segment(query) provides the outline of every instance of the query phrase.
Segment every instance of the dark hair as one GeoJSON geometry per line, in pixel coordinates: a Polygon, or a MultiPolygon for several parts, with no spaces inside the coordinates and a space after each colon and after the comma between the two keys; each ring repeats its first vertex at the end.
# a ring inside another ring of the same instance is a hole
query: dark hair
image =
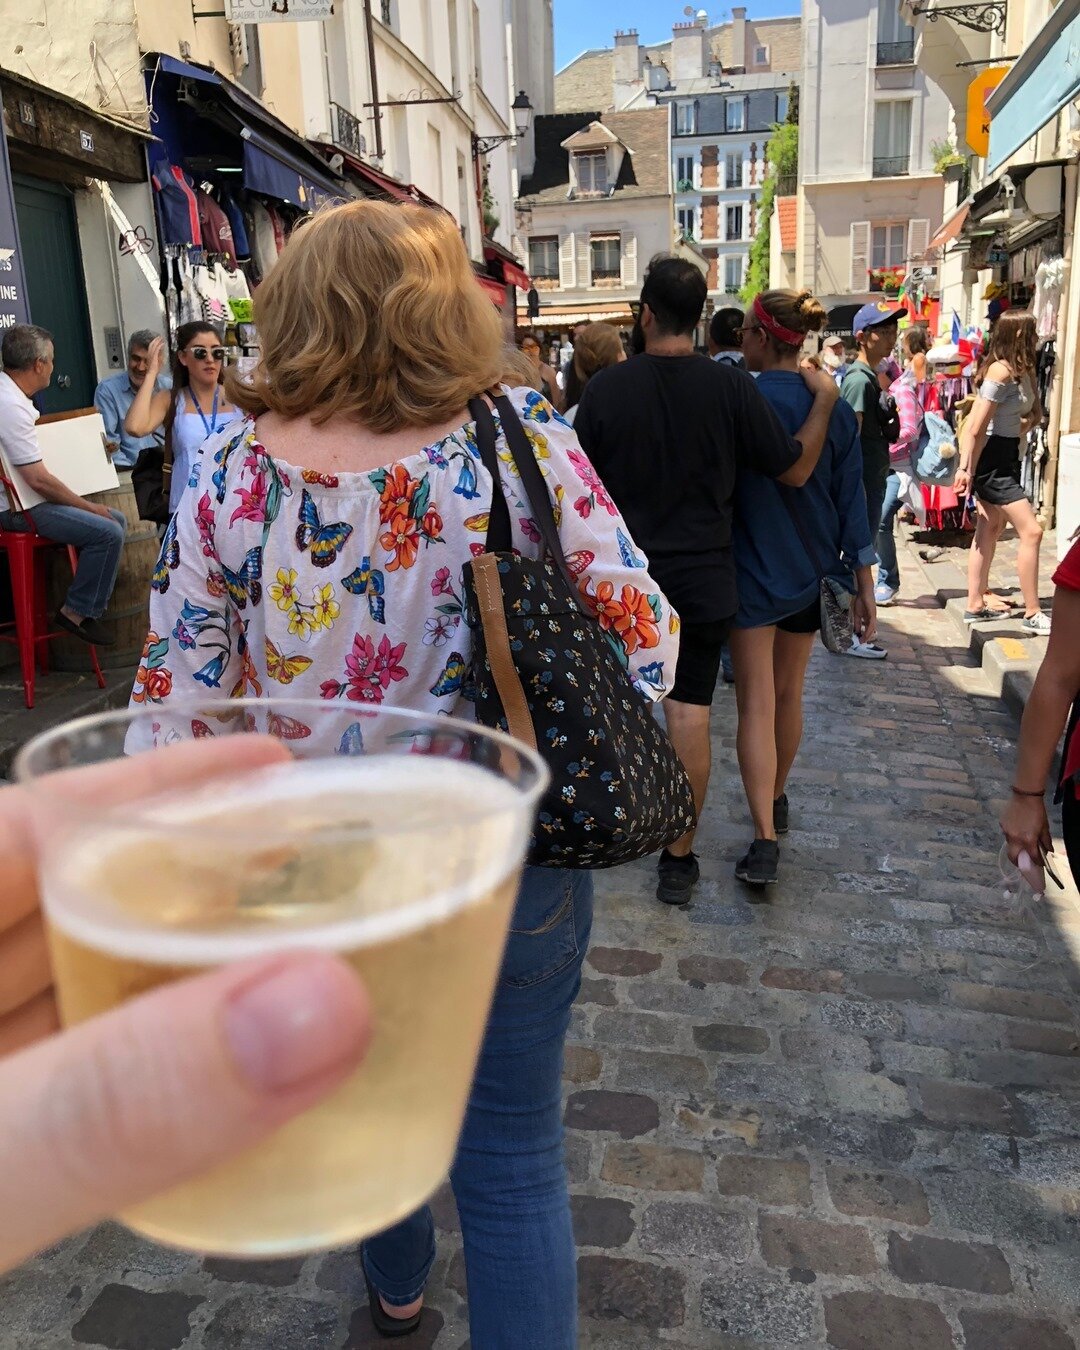
{"type": "Polygon", "coordinates": [[[707,281],[697,266],[683,259],[662,256],[651,263],[645,277],[641,293],[641,305],[648,305],[655,319],[658,333],[665,336],[679,336],[691,333],[701,318],[707,295],[707,281]]]}
{"type": "Polygon", "coordinates": [[[1019,381],[1023,375],[1034,371],[1037,359],[1037,333],[1034,315],[1025,310],[1011,309],[1001,313],[991,329],[986,351],[976,377],[975,385],[981,385],[991,364],[997,360],[1009,366],[1015,379],[1019,381]]]}
{"type": "MultiPolygon", "coordinates": [[[[179,355],[195,337],[202,333],[213,333],[216,345],[223,345],[224,340],[222,332],[215,324],[205,321],[194,321],[182,325],[176,332],[176,342],[171,365],[172,387],[173,392],[163,424],[164,447],[171,453],[171,437],[182,392],[191,383],[188,368],[180,362],[179,355]]],[[[219,372],[219,383],[223,382],[224,366],[222,362],[219,372]]]]}
{"type": "Polygon", "coordinates": [[[520,328],[516,331],[515,338],[515,342],[518,348],[522,348],[526,341],[534,344],[539,348],[543,349],[540,340],[531,329],[520,328]]]}
{"type": "Polygon", "coordinates": [[[928,353],[931,343],[927,328],[923,325],[917,324],[908,328],[902,336],[903,342],[909,354],[913,356],[928,353]]]}
{"type": "Polygon", "coordinates": [[[725,307],[715,311],[710,322],[709,336],[716,347],[741,347],[741,329],[744,319],[744,312],[734,307],[725,307]]]}
{"type": "Polygon", "coordinates": [[[46,359],[48,344],[53,344],[53,336],[48,330],[36,325],[23,325],[15,324],[5,330],[0,348],[0,366],[9,371],[22,371],[31,369],[37,361],[46,359]]]}

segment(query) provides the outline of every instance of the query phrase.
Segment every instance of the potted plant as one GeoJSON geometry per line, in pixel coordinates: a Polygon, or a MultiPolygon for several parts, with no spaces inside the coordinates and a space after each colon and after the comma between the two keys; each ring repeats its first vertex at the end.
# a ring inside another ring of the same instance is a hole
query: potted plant
{"type": "Polygon", "coordinates": [[[953,142],[949,140],[932,141],[930,148],[935,173],[939,173],[947,181],[958,181],[962,178],[966,160],[953,142]]]}
{"type": "Polygon", "coordinates": [[[905,269],[901,267],[868,268],[869,290],[873,293],[883,293],[889,296],[897,296],[902,288],[905,276],[905,269]]]}

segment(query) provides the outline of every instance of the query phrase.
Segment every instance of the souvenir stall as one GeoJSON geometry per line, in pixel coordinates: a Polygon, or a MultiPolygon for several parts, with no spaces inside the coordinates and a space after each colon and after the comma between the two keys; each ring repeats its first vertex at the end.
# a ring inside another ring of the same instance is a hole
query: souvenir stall
{"type": "MultiPolygon", "coordinates": [[[[984,340],[983,332],[975,326],[963,331],[958,318],[954,313],[949,339],[939,339],[926,355],[932,391],[930,405],[947,420],[959,437],[964,414],[970,405],[973,379],[982,355],[984,340]]],[[[966,506],[952,488],[921,484],[920,489],[927,527],[937,531],[972,530],[974,525],[966,506]]]]}
{"type": "Polygon", "coordinates": [[[258,336],[252,321],[252,292],[271,271],[295,223],[320,205],[355,195],[307,144],[242,88],[209,68],[166,55],[150,55],[146,78],[155,142],[149,152],[161,251],[161,278],[170,338],[183,323],[200,318],[223,328],[230,361],[243,365],[258,359],[258,336]]]}

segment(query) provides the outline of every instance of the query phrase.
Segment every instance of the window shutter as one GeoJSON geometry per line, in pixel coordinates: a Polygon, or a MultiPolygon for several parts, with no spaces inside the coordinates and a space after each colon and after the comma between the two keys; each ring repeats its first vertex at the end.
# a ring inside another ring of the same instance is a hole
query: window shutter
{"type": "Polygon", "coordinates": [[[561,240],[559,254],[559,281],[561,289],[574,289],[577,285],[575,242],[575,237],[573,233],[569,233],[561,240]]]}
{"type": "Polygon", "coordinates": [[[593,285],[592,270],[591,241],[589,233],[581,233],[577,238],[577,252],[576,273],[579,280],[578,284],[583,287],[587,287],[593,285]]]}
{"type": "Polygon", "coordinates": [[[927,251],[929,240],[930,221],[926,219],[912,219],[908,226],[907,253],[908,266],[920,263],[927,251]]]}
{"type": "Polygon", "coordinates": [[[637,283],[637,239],[634,233],[622,232],[621,237],[621,283],[623,287],[635,287],[637,283]]]}
{"type": "Polygon", "coordinates": [[[857,221],[850,224],[851,283],[850,288],[853,293],[867,292],[869,285],[868,271],[869,265],[870,221],[857,221]]]}

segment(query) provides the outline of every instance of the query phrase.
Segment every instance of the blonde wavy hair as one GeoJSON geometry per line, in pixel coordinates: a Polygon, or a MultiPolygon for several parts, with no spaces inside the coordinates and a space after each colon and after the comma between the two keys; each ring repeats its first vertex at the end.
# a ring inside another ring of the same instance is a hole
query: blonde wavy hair
{"type": "Polygon", "coordinates": [[[439,424],[464,408],[469,399],[498,381],[503,365],[503,333],[498,314],[476,280],[454,219],[443,211],[423,207],[359,201],[325,210],[294,231],[273,271],[255,292],[254,317],[261,340],[261,361],[246,381],[227,376],[228,398],[251,415],[273,410],[286,418],[305,416],[320,424],[335,416],[352,417],[378,433],[439,424]]]}

